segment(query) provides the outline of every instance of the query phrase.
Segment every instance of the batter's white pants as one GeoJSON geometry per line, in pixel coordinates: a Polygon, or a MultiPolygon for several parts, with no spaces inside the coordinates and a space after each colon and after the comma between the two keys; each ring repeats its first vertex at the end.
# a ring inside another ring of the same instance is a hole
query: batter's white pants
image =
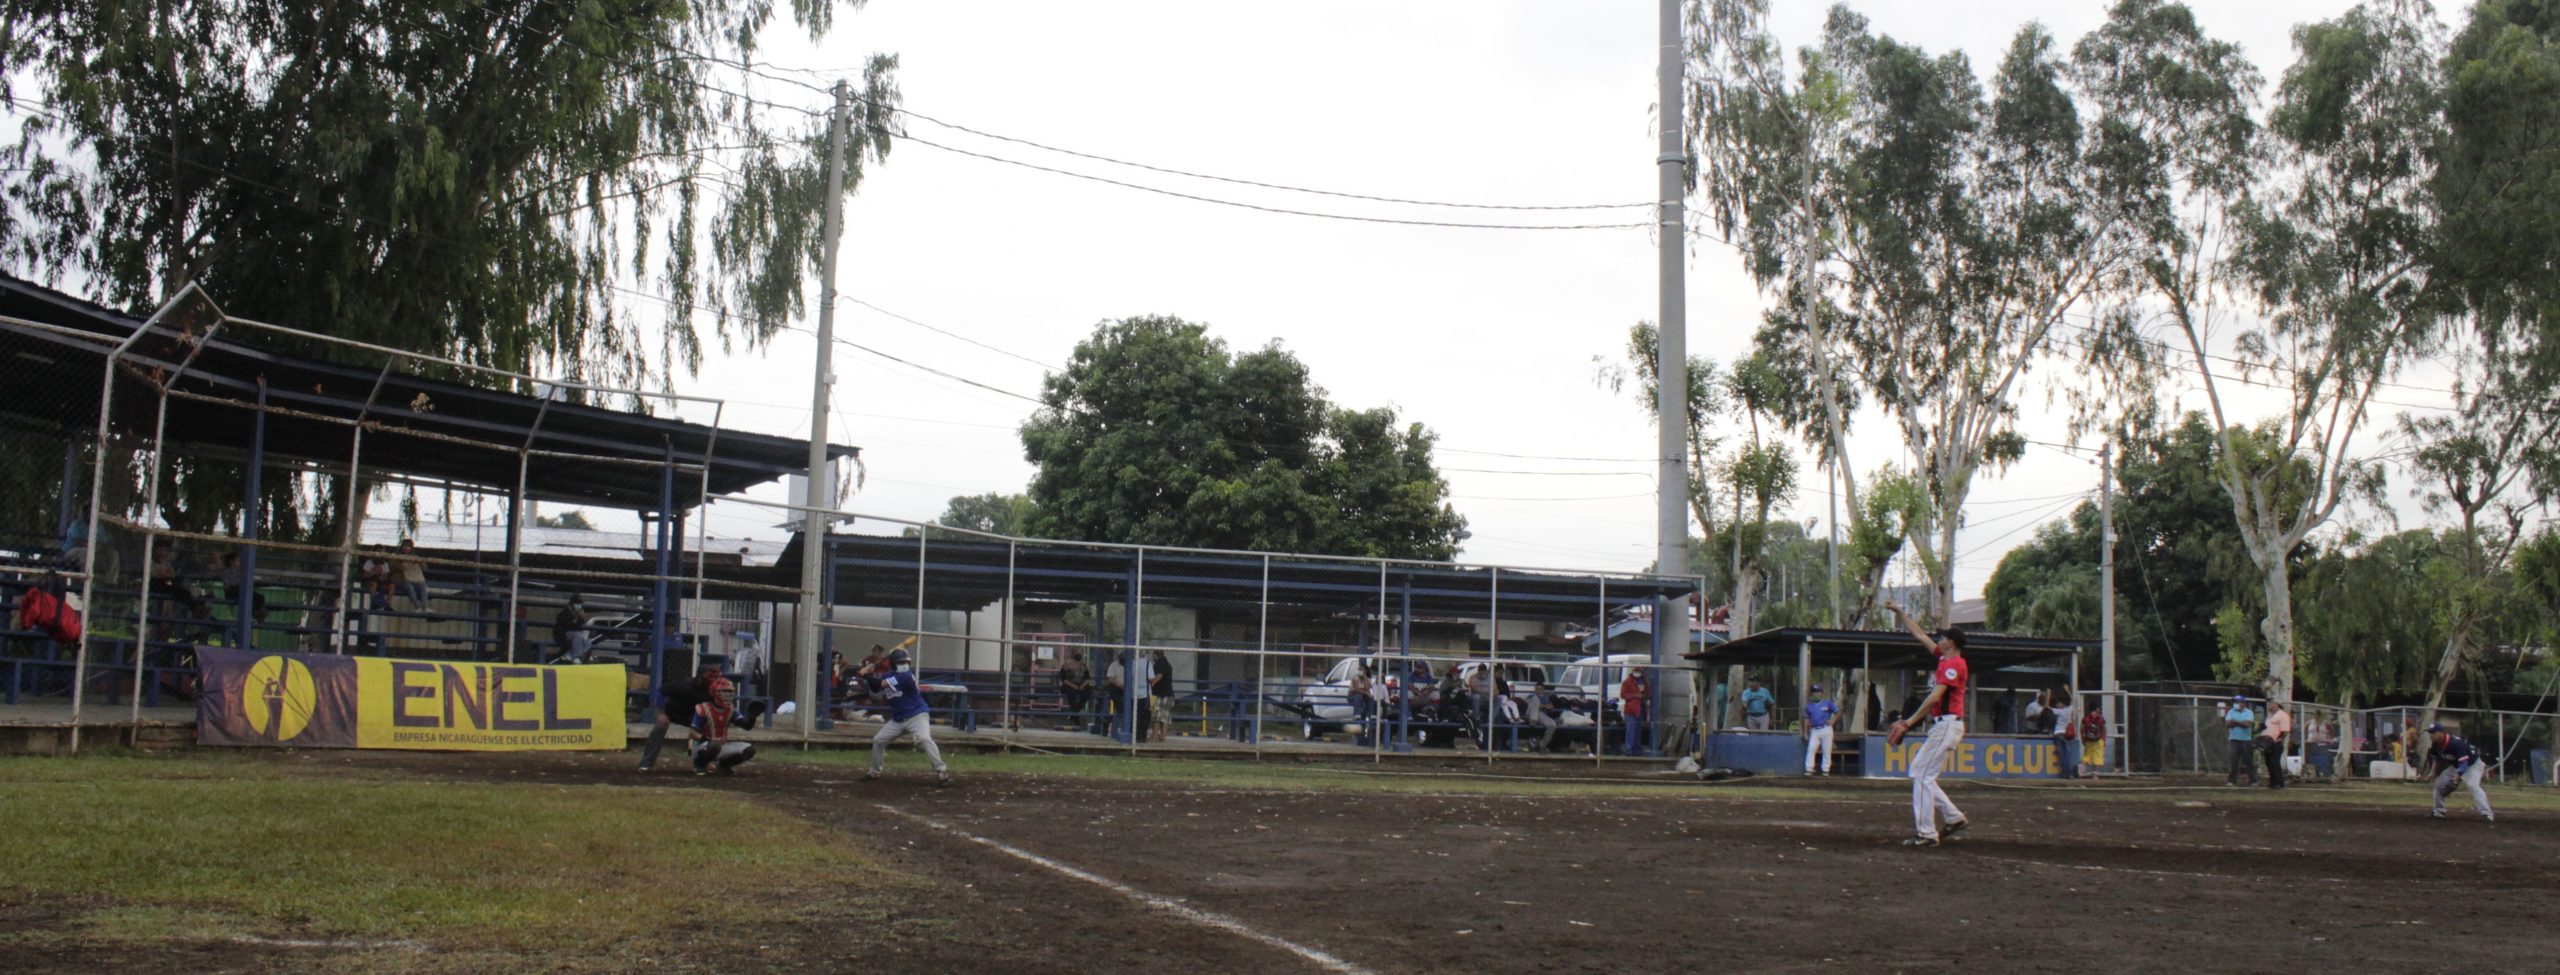
{"type": "Polygon", "coordinates": [[[2481,784],[2485,770],[2485,765],[2475,762],[2465,770],[2458,772],[2453,768],[2447,767],[2437,775],[2433,790],[2434,801],[2433,811],[2438,814],[2445,812],[2445,800],[2457,786],[2467,787],[2475,810],[2484,816],[2491,815],[2491,808],[2486,794],[2481,784]]]}
{"type": "Polygon", "coordinates": [[[1966,819],[1937,782],[1944,761],[1964,737],[1963,721],[1958,716],[1942,716],[1932,721],[1925,740],[1915,752],[1910,765],[1916,835],[1933,839],[1938,836],[1940,818],[1951,823],[1966,819]]]}
{"type": "Polygon", "coordinates": [[[870,771],[876,775],[884,769],[887,745],[903,735],[915,736],[918,745],[928,758],[933,769],[938,773],[947,772],[947,767],[931,734],[929,714],[921,714],[902,720],[887,720],[872,741],[870,771]]]}
{"type": "Polygon", "coordinates": [[[1819,753],[1819,770],[1826,773],[1831,770],[1834,750],[1835,729],[1828,726],[1812,730],[1809,734],[1804,761],[1804,770],[1808,775],[1816,771],[1816,754],[1819,753]]]}

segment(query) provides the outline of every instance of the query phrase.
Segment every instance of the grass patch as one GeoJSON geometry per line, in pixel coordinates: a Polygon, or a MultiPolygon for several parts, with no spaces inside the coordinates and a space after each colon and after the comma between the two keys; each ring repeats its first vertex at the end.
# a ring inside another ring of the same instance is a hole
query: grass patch
{"type": "Polygon", "coordinates": [[[804,887],[816,876],[878,890],[902,881],[817,826],[744,799],[702,790],[464,783],[294,768],[266,759],[214,752],[163,758],[0,759],[0,820],[28,841],[0,860],[0,900],[88,904],[83,933],[108,941],[261,937],[375,942],[394,940],[571,957],[653,937],[714,900],[724,921],[752,921],[759,910],[791,910],[778,892],[804,887]]]}
{"type": "MultiPolygon", "coordinates": [[[[947,754],[957,774],[996,773],[1097,782],[1176,783],[1199,788],[1254,789],[1274,791],[1558,797],[1601,797],[1819,801],[1907,797],[1907,779],[1837,779],[1810,786],[1788,775],[1702,784],[1685,777],[1665,775],[1641,783],[1555,775],[1554,768],[1520,774],[1494,769],[1449,770],[1306,763],[1168,759],[1105,755],[947,754]]],[[[2200,779],[2110,780],[2092,785],[2058,780],[1942,780],[1947,785],[1973,794],[2057,801],[2268,803],[2387,805],[2428,802],[2424,784],[2365,782],[2274,790],[2223,787],[2200,779]]],[[[2499,810],[2560,811],[2560,790],[2519,786],[2490,786],[2491,801],[2499,810]]],[[[867,750],[775,751],[768,754],[776,761],[839,766],[868,766],[867,750]]],[[[893,757],[893,766],[920,775],[916,758],[893,757]]],[[[2448,804],[2458,811],[2468,811],[2468,797],[2459,791],[2448,804]]]]}
{"type": "MultiPolygon", "coordinates": [[[[1797,787],[1748,785],[1741,782],[1702,784],[1686,778],[1662,775],[1660,784],[1567,778],[1535,778],[1496,771],[1403,771],[1301,763],[1166,759],[1097,755],[945,754],[957,775],[999,773],[1078,780],[1147,783],[1178,783],[1203,788],[1217,788],[1396,794],[1459,794],[1591,797],[1836,798],[1797,787]]],[[[771,755],[776,761],[859,767],[868,766],[867,750],[818,750],[799,752],[776,749],[771,755]]],[[[924,774],[914,758],[892,757],[892,773],[924,774]]]]}

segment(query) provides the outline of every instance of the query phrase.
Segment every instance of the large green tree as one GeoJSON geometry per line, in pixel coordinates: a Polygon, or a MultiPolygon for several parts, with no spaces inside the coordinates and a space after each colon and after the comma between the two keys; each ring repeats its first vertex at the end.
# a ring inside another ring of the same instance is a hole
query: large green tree
{"type": "MultiPolygon", "coordinates": [[[[2121,272],[2137,238],[2127,183],[2109,170],[2112,133],[2085,110],[2079,75],[2051,36],[2035,24],[2017,32],[1986,87],[1962,54],[1934,54],[1871,31],[1866,19],[1836,6],[1790,84],[1760,0],[1704,0],[1694,5],[1692,51],[1706,212],[1741,242],[1750,268],[1764,287],[1784,295],[1759,341],[1773,362],[1813,380],[1802,391],[1820,425],[1829,467],[1842,472],[1846,417],[1832,376],[1842,374],[1896,426],[1911,471],[1929,499],[1908,537],[1930,584],[1932,613],[1951,607],[1961,512],[1979,474],[1998,472],[2021,455],[2017,405],[2031,370],[2064,356],[2103,370],[2128,326],[2123,317],[2075,314],[2121,272]]],[[[2105,398],[2071,398],[2075,420],[2094,416],[2105,398]]],[[[1852,510],[1864,510],[1860,488],[1848,479],[1852,510]]]]}
{"type": "Polygon", "coordinates": [[[1419,424],[1400,424],[1392,409],[1353,410],[1331,404],[1297,358],[1275,345],[1238,355],[1198,324],[1171,317],[1148,316],[1103,322],[1044,385],[1043,407],[1020,428],[1027,459],[1038,467],[1030,488],[1033,535],[1100,541],[1432,560],[1452,559],[1466,536],[1465,521],[1447,502],[1448,489],[1432,460],[1433,435],[1419,424]]]}
{"type": "Polygon", "coordinates": [[[2560,127],[2552,124],[2552,106],[2560,104],[2560,0],[2481,0],[2470,6],[2468,21],[2452,39],[2444,59],[2443,135],[2430,188],[2443,209],[2442,228],[2430,257],[2436,287],[2458,299],[2478,320],[2492,356],[2524,361],[2531,382],[2515,395],[2546,399],[2553,383],[2560,380],[2560,127]]]}
{"type": "MultiPolygon", "coordinates": [[[[700,359],[703,334],[756,344],[802,310],[820,250],[825,120],[759,100],[784,98],[822,109],[820,94],[746,77],[761,35],[783,14],[814,38],[861,0],[696,0],[350,0],[319,4],[261,0],[1,0],[0,75],[21,121],[0,172],[0,263],[128,307],[147,308],[193,281],[233,314],[504,368],[632,388],[664,383],[700,359]],[[626,293],[636,286],[670,296],[663,330],[626,293]]],[[[875,55],[853,70],[854,117],[846,192],[890,146],[894,58],[875,55]]]]}

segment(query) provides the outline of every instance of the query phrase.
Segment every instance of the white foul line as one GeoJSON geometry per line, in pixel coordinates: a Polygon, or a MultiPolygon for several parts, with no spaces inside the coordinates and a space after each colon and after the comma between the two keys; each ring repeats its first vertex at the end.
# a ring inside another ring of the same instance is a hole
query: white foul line
{"type": "Polygon", "coordinates": [[[1148,906],[1203,926],[1214,928],[1289,952],[1337,975],[1377,975],[1373,971],[1323,951],[1272,935],[1220,914],[1197,909],[1165,897],[1151,894],[1077,868],[886,804],[875,804],[879,809],[1081,881],[1096,885],[1148,906]]]}

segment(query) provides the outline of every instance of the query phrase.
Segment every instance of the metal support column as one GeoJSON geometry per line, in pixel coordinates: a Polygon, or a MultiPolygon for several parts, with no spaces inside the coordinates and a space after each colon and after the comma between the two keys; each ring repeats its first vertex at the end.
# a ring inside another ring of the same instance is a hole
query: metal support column
{"type": "Polygon", "coordinates": [[[1411,660],[1412,612],[1412,576],[1408,571],[1400,588],[1400,603],[1398,617],[1398,641],[1399,655],[1403,657],[1404,672],[1398,683],[1402,691],[1398,696],[1398,711],[1394,750],[1408,754],[1414,749],[1410,740],[1411,697],[1419,691],[1413,684],[1415,673],[1411,660]]]}
{"type": "Polygon", "coordinates": [[[1120,720],[1114,723],[1113,736],[1116,741],[1130,745],[1134,755],[1138,742],[1137,710],[1144,687],[1139,675],[1140,655],[1137,621],[1139,613],[1139,587],[1142,583],[1143,550],[1139,550],[1128,571],[1124,610],[1122,711],[1120,720]]]}
{"type": "Polygon", "coordinates": [[[661,471],[661,492],[652,539],[655,553],[655,576],[651,585],[652,599],[650,649],[650,703],[653,710],[663,707],[665,691],[664,683],[668,614],[671,589],[668,580],[672,573],[670,540],[675,533],[673,521],[674,493],[674,456],[671,443],[664,450],[661,471]]]}
{"type": "Polygon", "coordinates": [[[247,465],[244,510],[240,522],[243,545],[239,555],[239,592],[229,594],[235,602],[236,646],[242,649],[255,649],[256,632],[253,611],[258,577],[258,557],[263,511],[261,502],[268,393],[266,378],[262,375],[257,380],[256,401],[257,409],[253,416],[247,465]]]}
{"type": "Polygon", "coordinates": [[[1271,558],[1267,553],[1263,558],[1255,666],[1256,664],[1252,716],[1252,738],[1257,759],[1261,757],[1263,714],[1266,705],[1265,690],[1269,635],[1271,558]]]}

